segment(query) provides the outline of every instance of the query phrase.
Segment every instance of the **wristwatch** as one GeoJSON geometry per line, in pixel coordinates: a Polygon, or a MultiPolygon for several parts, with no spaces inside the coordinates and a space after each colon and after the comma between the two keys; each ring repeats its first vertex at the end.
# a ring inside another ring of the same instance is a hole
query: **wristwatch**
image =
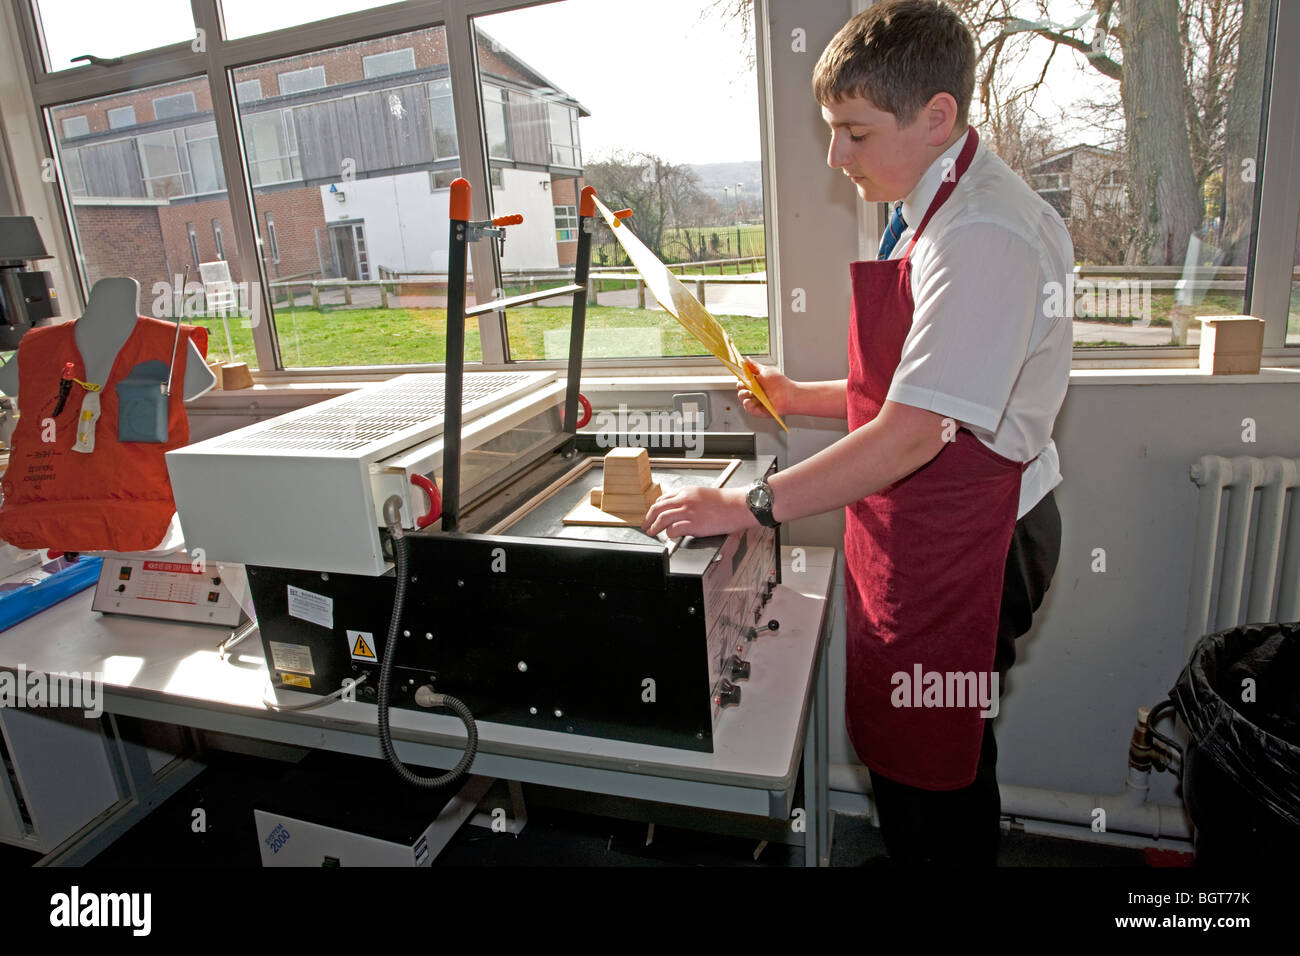
{"type": "Polygon", "coordinates": [[[749,488],[746,494],[746,502],[749,508],[759,522],[764,526],[774,528],[780,524],[773,518],[773,504],[774,500],[772,490],[766,481],[760,479],[749,488]]]}

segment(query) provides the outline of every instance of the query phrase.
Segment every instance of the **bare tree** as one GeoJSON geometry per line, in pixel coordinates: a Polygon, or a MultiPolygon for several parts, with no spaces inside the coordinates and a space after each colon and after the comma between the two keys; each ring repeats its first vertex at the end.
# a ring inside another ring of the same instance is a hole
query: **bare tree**
{"type": "MultiPolygon", "coordinates": [[[[1030,107],[1052,60],[1061,48],[1076,54],[1082,66],[1118,83],[1116,102],[1096,105],[1100,126],[1113,131],[1116,103],[1121,110],[1128,168],[1129,200],[1138,217],[1125,256],[1131,262],[1180,265],[1190,236],[1198,229],[1204,213],[1203,187],[1214,169],[1255,156],[1267,26],[1267,0],[1097,0],[1076,6],[1077,16],[1063,22],[1053,17],[1047,0],[948,0],[967,20],[976,37],[978,58],[977,89],[985,111],[995,115],[1004,103],[1021,100],[1030,107]],[[1040,74],[1023,88],[1014,88],[1009,78],[1031,48],[1051,43],[1040,74]]],[[[1228,262],[1241,257],[1241,237],[1249,233],[1253,191],[1238,171],[1224,176],[1223,231],[1228,262]]]]}
{"type": "Polygon", "coordinates": [[[588,162],[583,170],[587,182],[594,186],[602,201],[612,208],[632,208],[634,215],[632,223],[635,234],[660,258],[664,257],[666,239],[670,230],[681,222],[688,221],[694,205],[703,201],[694,172],[687,165],[670,163],[656,155],[642,152],[616,152],[604,159],[588,162]]]}

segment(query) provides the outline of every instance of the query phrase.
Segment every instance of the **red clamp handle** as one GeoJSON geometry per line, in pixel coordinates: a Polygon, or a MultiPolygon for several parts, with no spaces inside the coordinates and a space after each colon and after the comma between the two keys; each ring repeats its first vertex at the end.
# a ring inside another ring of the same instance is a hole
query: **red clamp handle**
{"type": "MultiPolygon", "coordinates": [[[[578,393],[578,400],[581,407],[581,413],[576,427],[581,428],[588,424],[592,416],[592,407],[590,402],[583,393],[578,393]]],[[[562,407],[561,412],[561,419],[563,425],[564,411],[562,407]]]]}
{"type": "Polygon", "coordinates": [[[442,509],[442,499],[435,483],[425,475],[419,474],[413,474],[410,479],[410,483],[424,490],[429,500],[430,506],[429,511],[416,519],[416,527],[422,529],[437,521],[441,517],[442,509]]]}
{"type": "Polygon", "coordinates": [[[508,226],[522,224],[523,220],[522,214],[515,214],[497,217],[492,220],[494,226],[508,226]]]}

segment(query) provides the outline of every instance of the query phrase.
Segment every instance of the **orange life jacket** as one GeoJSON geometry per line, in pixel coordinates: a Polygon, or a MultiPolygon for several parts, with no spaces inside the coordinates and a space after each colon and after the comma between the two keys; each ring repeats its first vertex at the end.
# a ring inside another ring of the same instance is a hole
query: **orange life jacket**
{"type": "Polygon", "coordinates": [[[141,551],[156,548],[166,534],[175,506],[164,453],[189,443],[189,428],[182,395],[190,340],[206,355],[208,335],[205,328],[186,326],[176,353],[172,392],[167,401],[167,442],[119,442],[117,385],[140,364],[153,360],[171,364],[176,324],[141,316],[115,358],[108,380],[99,392],[100,417],[94,428],[94,449],[91,453],[73,452],[85,389],[74,383],[59,416],[54,417],[65,363],[73,363],[72,378],[86,381],[85,367],[74,340],[75,321],[30,330],[22,339],[17,352],[20,414],[13,436],[9,464],[0,482],[4,502],[0,509],[0,538],[20,548],[72,551],[141,551]]]}

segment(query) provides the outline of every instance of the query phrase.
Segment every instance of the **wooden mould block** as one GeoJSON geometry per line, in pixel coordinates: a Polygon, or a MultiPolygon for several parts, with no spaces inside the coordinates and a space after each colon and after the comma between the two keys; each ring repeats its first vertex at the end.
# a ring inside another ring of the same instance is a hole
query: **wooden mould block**
{"type": "Polygon", "coordinates": [[[648,510],[662,494],[661,486],[653,481],[647,449],[641,448],[616,448],[607,453],[603,460],[602,488],[591,490],[588,500],[581,501],[563,520],[565,524],[640,526],[648,510]]]}

